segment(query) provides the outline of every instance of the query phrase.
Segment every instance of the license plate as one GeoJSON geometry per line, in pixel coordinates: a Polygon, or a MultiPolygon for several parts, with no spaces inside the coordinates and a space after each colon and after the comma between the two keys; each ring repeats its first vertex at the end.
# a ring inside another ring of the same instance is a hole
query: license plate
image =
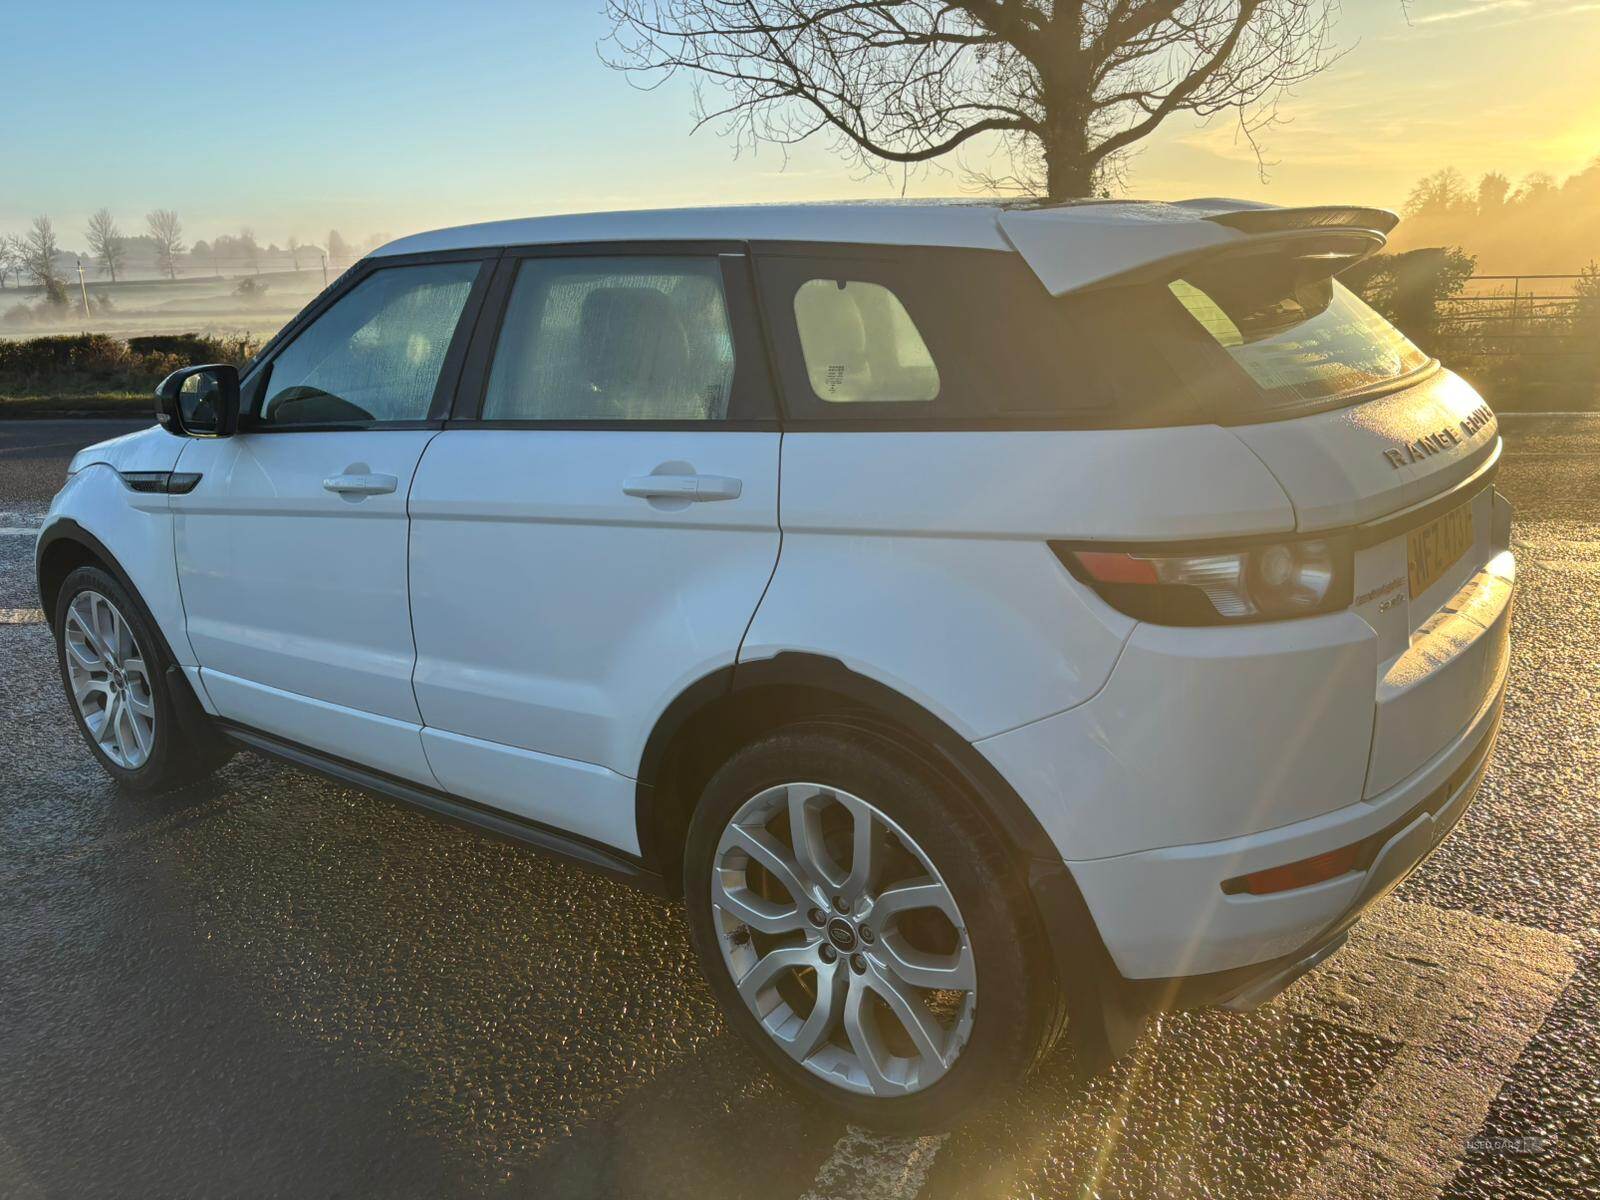
{"type": "Polygon", "coordinates": [[[1469,503],[1451,511],[1408,534],[1409,596],[1414,600],[1439,579],[1467,550],[1474,542],[1472,510],[1469,503]]]}

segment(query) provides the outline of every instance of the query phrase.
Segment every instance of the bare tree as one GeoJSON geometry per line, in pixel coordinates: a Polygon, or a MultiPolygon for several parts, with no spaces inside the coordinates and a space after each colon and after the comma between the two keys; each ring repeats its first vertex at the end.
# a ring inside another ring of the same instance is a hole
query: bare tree
{"type": "Polygon", "coordinates": [[[175,280],[178,269],[177,258],[186,250],[182,237],[182,227],[177,213],[172,210],[158,209],[147,214],[146,220],[149,233],[156,245],[156,262],[159,269],[175,280]]]}
{"type": "Polygon", "coordinates": [[[27,233],[20,240],[19,244],[22,272],[48,293],[52,291],[51,285],[61,283],[56,267],[56,258],[60,251],[51,220],[42,214],[34,219],[27,233]]]}
{"type": "Polygon", "coordinates": [[[336,230],[330,230],[327,235],[327,257],[330,263],[338,265],[342,259],[349,259],[351,250],[342,235],[336,230]]]}
{"type": "Polygon", "coordinates": [[[355,257],[350,253],[350,243],[345,241],[338,229],[329,229],[328,234],[328,260],[334,267],[355,257]]]}
{"type": "Polygon", "coordinates": [[[1409,217],[1439,216],[1454,213],[1469,213],[1474,205],[1465,177],[1453,167],[1445,167],[1423,178],[1413,187],[1405,203],[1404,212],[1409,217]]]}
{"type": "Polygon", "coordinates": [[[251,266],[256,274],[260,274],[260,248],[257,242],[253,229],[249,227],[242,227],[238,236],[238,246],[242,259],[251,266]]]}
{"type": "Polygon", "coordinates": [[[102,208],[90,216],[86,232],[86,239],[101,274],[109,274],[111,281],[116,283],[118,272],[126,258],[126,242],[109,209],[102,208]]]}
{"type": "Polygon", "coordinates": [[[22,272],[21,240],[8,235],[0,235],[0,289],[4,288],[7,278],[18,276],[22,272]]]}
{"type": "Polygon", "coordinates": [[[1063,199],[1090,195],[1104,187],[1130,149],[1176,112],[1204,118],[1232,111],[1249,141],[1274,120],[1284,90],[1325,68],[1336,56],[1328,49],[1333,0],[605,0],[614,28],[602,52],[608,63],[655,83],[682,70],[694,75],[696,127],[715,123],[742,148],[764,142],[788,146],[820,133],[832,136],[843,155],[869,170],[884,171],[941,158],[980,138],[1009,162],[1008,174],[968,170],[990,185],[1063,199]],[[721,92],[714,101],[706,97],[708,82],[721,92]]]}

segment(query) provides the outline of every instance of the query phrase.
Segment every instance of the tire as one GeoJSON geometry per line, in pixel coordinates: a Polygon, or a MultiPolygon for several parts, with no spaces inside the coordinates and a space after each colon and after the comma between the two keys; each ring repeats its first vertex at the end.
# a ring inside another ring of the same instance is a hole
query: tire
{"type": "Polygon", "coordinates": [[[122,787],[132,792],[151,793],[188,785],[212,773],[232,755],[221,737],[197,729],[193,696],[176,696],[167,670],[173,663],[143,606],[113,575],[98,566],[83,566],[69,573],[58,593],[53,618],[58,663],[69,706],[79,730],[99,764],[122,787]],[[113,712],[110,730],[106,724],[107,712],[113,712]]]}
{"type": "Polygon", "coordinates": [[[818,721],[775,732],[735,753],[710,779],[692,819],[685,849],[685,891],[691,935],[705,975],[730,1022],[784,1082],[831,1104],[852,1121],[902,1133],[947,1128],[996,1095],[1007,1094],[1047,1053],[1060,1030],[1061,1005],[1045,934],[1010,852],[965,796],[885,737],[845,725],[818,721]],[[864,824],[872,837],[865,879],[854,847],[864,824]],[[804,838],[794,834],[797,811],[804,838]]]}

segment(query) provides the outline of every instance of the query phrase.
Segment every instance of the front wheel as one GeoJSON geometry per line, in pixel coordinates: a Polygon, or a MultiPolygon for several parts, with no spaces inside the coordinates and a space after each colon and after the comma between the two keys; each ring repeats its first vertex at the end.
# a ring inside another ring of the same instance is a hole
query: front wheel
{"type": "Polygon", "coordinates": [[[134,791],[158,791],[192,782],[215,770],[229,755],[218,739],[199,740],[182,728],[172,684],[165,675],[169,664],[160,641],[138,601],[111,575],[100,567],[85,566],[70,572],[60,589],[53,618],[60,670],[78,728],[101,766],[122,786],[134,791]]]}
{"type": "Polygon", "coordinates": [[[856,1121],[901,1130],[940,1128],[1023,1076],[1049,1047],[1056,1005],[1051,965],[1036,915],[1006,849],[964,796],[886,739],[851,728],[820,723],[779,732],[740,751],[712,777],[691,824],[685,857],[685,887],[692,933],[701,963],[731,1022],[786,1081],[828,1100],[856,1121]]]}

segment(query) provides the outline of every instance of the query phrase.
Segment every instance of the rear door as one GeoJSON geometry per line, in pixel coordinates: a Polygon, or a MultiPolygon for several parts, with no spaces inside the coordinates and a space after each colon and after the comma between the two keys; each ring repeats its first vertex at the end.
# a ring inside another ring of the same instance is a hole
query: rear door
{"type": "Polygon", "coordinates": [[[407,495],[422,451],[440,429],[466,343],[472,313],[488,284],[483,258],[457,256],[449,261],[370,264],[301,325],[244,381],[249,404],[237,436],[187,443],[181,468],[201,477],[192,492],[172,498],[177,566],[187,625],[207,693],[224,718],[416,781],[433,784],[419,741],[420,716],[409,683],[415,659],[407,597],[407,495]]]}
{"type": "Polygon", "coordinates": [[[747,261],[734,247],[530,250],[504,259],[461,392],[466,411],[429,445],[418,470],[410,502],[412,618],[418,654],[414,683],[429,763],[447,791],[631,852],[637,852],[634,781],[645,740],[658,714],[685,686],[731,663],[776,562],[779,441],[768,371],[751,302],[747,261]]]}

